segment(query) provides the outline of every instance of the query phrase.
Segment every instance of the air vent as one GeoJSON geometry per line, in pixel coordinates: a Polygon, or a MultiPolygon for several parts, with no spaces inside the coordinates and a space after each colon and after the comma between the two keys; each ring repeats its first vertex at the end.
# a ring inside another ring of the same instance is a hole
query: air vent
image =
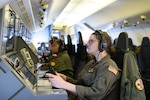
{"type": "Polygon", "coordinates": [[[21,12],[27,11],[26,10],[24,4],[22,0],[18,0],[18,2],[17,3],[20,8],[21,12]]]}
{"type": "Polygon", "coordinates": [[[20,8],[21,7],[25,5],[24,4],[22,0],[18,0],[18,4],[20,8]]]}

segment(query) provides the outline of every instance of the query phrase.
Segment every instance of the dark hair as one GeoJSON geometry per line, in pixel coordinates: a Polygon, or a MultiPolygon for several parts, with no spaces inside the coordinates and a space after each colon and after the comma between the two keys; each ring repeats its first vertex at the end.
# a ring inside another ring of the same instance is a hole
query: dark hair
{"type": "Polygon", "coordinates": [[[55,42],[59,43],[59,39],[56,37],[52,37],[49,41],[50,44],[53,44],[55,42]]]}
{"type": "Polygon", "coordinates": [[[59,52],[65,51],[66,49],[65,44],[63,40],[59,39],[56,37],[52,37],[50,41],[48,42],[52,45],[55,41],[58,45],[59,43],[59,52]]]}
{"type": "MultiPolygon", "coordinates": [[[[109,37],[108,33],[100,30],[96,30],[93,34],[92,32],[92,35],[95,35],[97,40],[99,40],[100,44],[99,42],[99,45],[105,45],[104,50],[106,50],[106,52],[110,54],[112,57],[114,55],[116,51],[114,46],[112,45],[112,41],[110,35],[109,37]]],[[[99,46],[99,48],[102,47],[104,46],[99,46]]],[[[100,48],[99,50],[101,50],[100,48]]]]}

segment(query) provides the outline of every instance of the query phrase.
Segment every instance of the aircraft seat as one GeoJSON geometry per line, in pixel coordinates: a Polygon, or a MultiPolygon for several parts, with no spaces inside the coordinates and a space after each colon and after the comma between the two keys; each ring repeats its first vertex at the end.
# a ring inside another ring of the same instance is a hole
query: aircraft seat
{"type": "Polygon", "coordinates": [[[123,64],[124,53],[128,50],[128,34],[125,32],[121,32],[118,37],[116,45],[116,53],[114,57],[112,57],[117,64],[120,69],[122,70],[123,64]]]}
{"type": "Polygon", "coordinates": [[[143,37],[141,45],[138,49],[137,56],[138,60],[138,64],[142,74],[144,78],[148,78],[149,80],[150,76],[150,41],[148,37],[143,37]]]}
{"type": "Polygon", "coordinates": [[[128,38],[128,40],[129,50],[133,51],[134,53],[136,51],[136,47],[133,43],[131,38],[128,38]]]}
{"type": "Polygon", "coordinates": [[[116,46],[117,42],[117,38],[115,38],[113,42],[113,45],[116,46]]]}
{"type": "Polygon", "coordinates": [[[83,45],[83,41],[81,32],[80,31],[78,32],[79,38],[79,43],[77,45],[77,51],[75,57],[75,66],[74,64],[75,72],[75,78],[77,78],[78,74],[82,69],[87,62],[87,50],[85,49],[87,49],[85,45],[83,45]]]}
{"type": "Polygon", "coordinates": [[[143,37],[142,41],[141,46],[138,47],[136,55],[137,55],[138,60],[138,64],[140,69],[144,84],[146,97],[146,100],[150,100],[150,95],[149,97],[150,92],[150,88],[149,90],[150,84],[150,41],[148,37],[143,37]]]}
{"type": "Polygon", "coordinates": [[[135,84],[136,80],[136,79],[140,79],[141,77],[138,66],[136,56],[134,52],[133,51],[129,51],[128,46],[128,34],[125,32],[121,32],[119,35],[118,40],[116,46],[116,53],[114,57],[112,57],[117,64],[118,66],[122,71],[122,75],[120,81],[120,100],[130,100],[128,99],[132,100],[136,99],[137,100],[143,99],[145,100],[145,93],[143,89],[142,91],[137,89],[134,84],[135,84]],[[138,96],[133,96],[131,95],[135,95],[138,94],[138,96]]]}
{"type": "Polygon", "coordinates": [[[128,34],[125,32],[121,32],[119,35],[118,39],[117,40],[116,48],[122,50],[128,50],[128,34]]]}
{"type": "Polygon", "coordinates": [[[75,45],[72,44],[72,40],[70,35],[67,35],[67,42],[68,42],[66,46],[67,48],[68,53],[71,59],[73,68],[74,68],[75,62],[75,45]]]}

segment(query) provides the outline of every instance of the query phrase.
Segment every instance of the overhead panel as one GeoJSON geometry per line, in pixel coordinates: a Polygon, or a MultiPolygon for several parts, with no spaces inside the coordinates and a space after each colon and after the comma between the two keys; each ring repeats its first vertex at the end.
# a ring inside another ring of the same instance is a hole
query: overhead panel
{"type": "Polygon", "coordinates": [[[30,0],[12,0],[12,3],[11,1],[10,5],[13,9],[19,16],[21,20],[22,20],[29,31],[33,31],[35,28],[34,16],[32,10],[31,4],[30,0]]]}

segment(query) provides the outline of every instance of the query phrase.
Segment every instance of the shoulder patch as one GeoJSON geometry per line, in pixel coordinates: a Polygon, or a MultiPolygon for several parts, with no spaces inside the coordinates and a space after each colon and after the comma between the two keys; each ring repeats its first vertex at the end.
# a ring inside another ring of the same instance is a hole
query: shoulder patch
{"type": "Polygon", "coordinates": [[[55,59],[51,61],[50,64],[52,67],[53,67],[60,62],[59,61],[58,59],[55,59]]]}
{"type": "Polygon", "coordinates": [[[118,71],[116,68],[110,65],[109,64],[108,70],[116,75],[118,71]]]}
{"type": "Polygon", "coordinates": [[[142,79],[138,78],[135,83],[136,88],[139,90],[143,90],[144,88],[143,82],[142,79]]]}
{"type": "Polygon", "coordinates": [[[50,64],[51,66],[55,66],[57,64],[53,61],[51,61],[50,64]]]}

